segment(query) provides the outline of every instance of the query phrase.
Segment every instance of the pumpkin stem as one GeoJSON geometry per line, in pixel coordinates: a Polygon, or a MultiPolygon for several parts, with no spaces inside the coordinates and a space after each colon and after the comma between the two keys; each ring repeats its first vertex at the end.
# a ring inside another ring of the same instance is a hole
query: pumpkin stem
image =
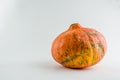
{"type": "Polygon", "coordinates": [[[83,27],[78,23],[74,23],[70,25],[69,29],[77,29],[83,27]]]}

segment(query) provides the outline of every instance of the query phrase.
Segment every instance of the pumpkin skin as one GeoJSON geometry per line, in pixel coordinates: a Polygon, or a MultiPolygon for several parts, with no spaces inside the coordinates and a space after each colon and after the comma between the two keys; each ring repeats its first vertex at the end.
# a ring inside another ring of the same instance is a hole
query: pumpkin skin
{"type": "Polygon", "coordinates": [[[90,28],[86,28],[82,27],[79,23],[75,23],[71,25],[70,25],[69,29],[60,34],[53,42],[51,50],[52,54],[52,56],[54,59],[56,61],[66,67],[71,68],[84,68],[89,67],[96,64],[97,63],[103,58],[106,52],[106,41],[103,35],[99,32],[95,30],[90,28]]]}

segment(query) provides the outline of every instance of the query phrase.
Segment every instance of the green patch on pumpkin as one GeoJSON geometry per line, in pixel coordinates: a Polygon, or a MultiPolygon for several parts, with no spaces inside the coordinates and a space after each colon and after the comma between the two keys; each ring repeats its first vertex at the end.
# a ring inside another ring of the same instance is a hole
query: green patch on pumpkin
{"type": "Polygon", "coordinates": [[[81,54],[84,54],[84,50],[83,51],[82,49],[81,54]]]}
{"type": "Polygon", "coordinates": [[[88,60],[86,58],[85,62],[88,63],[88,60]]]}
{"type": "Polygon", "coordinates": [[[69,52],[68,48],[65,52],[65,55],[68,56],[69,52]]]}
{"type": "Polygon", "coordinates": [[[70,62],[72,60],[68,57],[60,64],[64,64],[70,62]]]}
{"type": "Polygon", "coordinates": [[[80,66],[83,62],[84,61],[79,61],[78,63],[80,66]]]}
{"type": "Polygon", "coordinates": [[[93,31],[95,32],[87,32],[88,35],[95,35],[96,37],[97,33],[98,32],[93,31]]]}
{"type": "Polygon", "coordinates": [[[74,56],[68,57],[62,62],[60,63],[63,64],[64,64],[74,60],[76,57],[77,59],[77,55],[72,55],[74,56]]]}
{"type": "Polygon", "coordinates": [[[104,53],[104,49],[102,44],[100,43],[98,43],[98,45],[99,49],[102,54],[104,53]]]}

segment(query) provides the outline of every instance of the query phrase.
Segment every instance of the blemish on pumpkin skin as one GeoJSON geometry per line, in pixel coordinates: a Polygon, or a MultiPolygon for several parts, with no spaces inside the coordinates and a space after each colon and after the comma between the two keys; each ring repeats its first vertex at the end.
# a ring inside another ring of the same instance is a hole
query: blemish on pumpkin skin
{"type": "Polygon", "coordinates": [[[68,48],[65,52],[65,56],[68,56],[69,55],[69,51],[68,48]]]}
{"type": "Polygon", "coordinates": [[[67,45],[65,52],[65,56],[67,57],[71,51],[71,48],[68,46],[67,45]]]}
{"type": "Polygon", "coordinates": [[[103,54],[104,53],[104,49],[102,45],[99,43],[98,44],[99,48],[101,53],[103,54]]]}
{"type": "Polygon", "coordinates": [[[88,35],[95,35],[96,37],[97,33],[98,32],[87,32],[88,35]]]}
{"type": "Polygon", "coordinates": [[[90,50],[88,49],[90,48],[86,47],[87,50],[90,50]]]}
{"type": "Polygon", "coordinates": [[[86,58],[85,62],[88,63],[88,60],[86,58]]]}
{"type": "Polygon", "coordinates": [[[84,61],[79,61],[78,63],[80,66],[83,62],[84,61]]]}
{"type": "Polygon", "coordinates": [[[84,41],[81,41],[80,44],[80,49],[82,49],[83,51],[84,47],[84,41]]]}
{"type": "Polygon", "coordinates": [[[64,61],[60,64],[64,64],[67,63],[71,60],[68,56],[65,60],[66,61],[64,61]]]}
{"type": "Polygon", "coordinates": [[[73,34],[73,37],[76,41],[78,39],[78,35],[77,34],[73,34]]]}
{"type": "Polygon", "coordinates": [[[72,55],[74,56],[68,57],[60,64],[64,64],[74,60],[74,59],[78,57],[77,55],[72,55]]]}
{"type": "Polygon", "coordinates": [[[98,46],[98,49],[102,52],[100,53],[104,53],[104,49],[102,45],[100,44],[102,43],[91,43],[91,45],[93,48],[97,48],[98,46]]]}
{"type": "Polygon", "coordinates": [[[59,56],[62,58],[65,56],[61,55],[59,56]]]}
{"type": "Polygon", "coordinates": [[[96,43],[91,43],[91,45],[94,49],[96,47],[96,43]]]}
{"type": "Polygon", "coordinates": [[[84,50],[83,51],[82,49],[81,54],[84,54],[84,50]]]}

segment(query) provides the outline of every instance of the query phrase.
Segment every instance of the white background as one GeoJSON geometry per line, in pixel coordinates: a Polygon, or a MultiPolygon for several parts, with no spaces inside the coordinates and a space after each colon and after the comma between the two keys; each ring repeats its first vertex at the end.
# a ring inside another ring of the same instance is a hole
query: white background
{"type": "Polygon", "coordinates": [[[120,35],[120,0],[0,0],[0,80],[74,80],[72,79],[79,80],[120,80],[120,53],[120,49],[119,45],[120,39],[119,33],[120,35]],[[93,28],[101,32],[105,37],[107,41],[107,51],[106,55],[102,61],[93,67],[82,70],[76,69],[71,69],[65,68],[60,65],[54,61],[51,55],[51,47],[52,43],[56,36],[57,36],[62,32],[68,29],[70,24],[75,23],[73,22],[77,22],[81,24],[82,26],[89,27],[93,28]]]}

